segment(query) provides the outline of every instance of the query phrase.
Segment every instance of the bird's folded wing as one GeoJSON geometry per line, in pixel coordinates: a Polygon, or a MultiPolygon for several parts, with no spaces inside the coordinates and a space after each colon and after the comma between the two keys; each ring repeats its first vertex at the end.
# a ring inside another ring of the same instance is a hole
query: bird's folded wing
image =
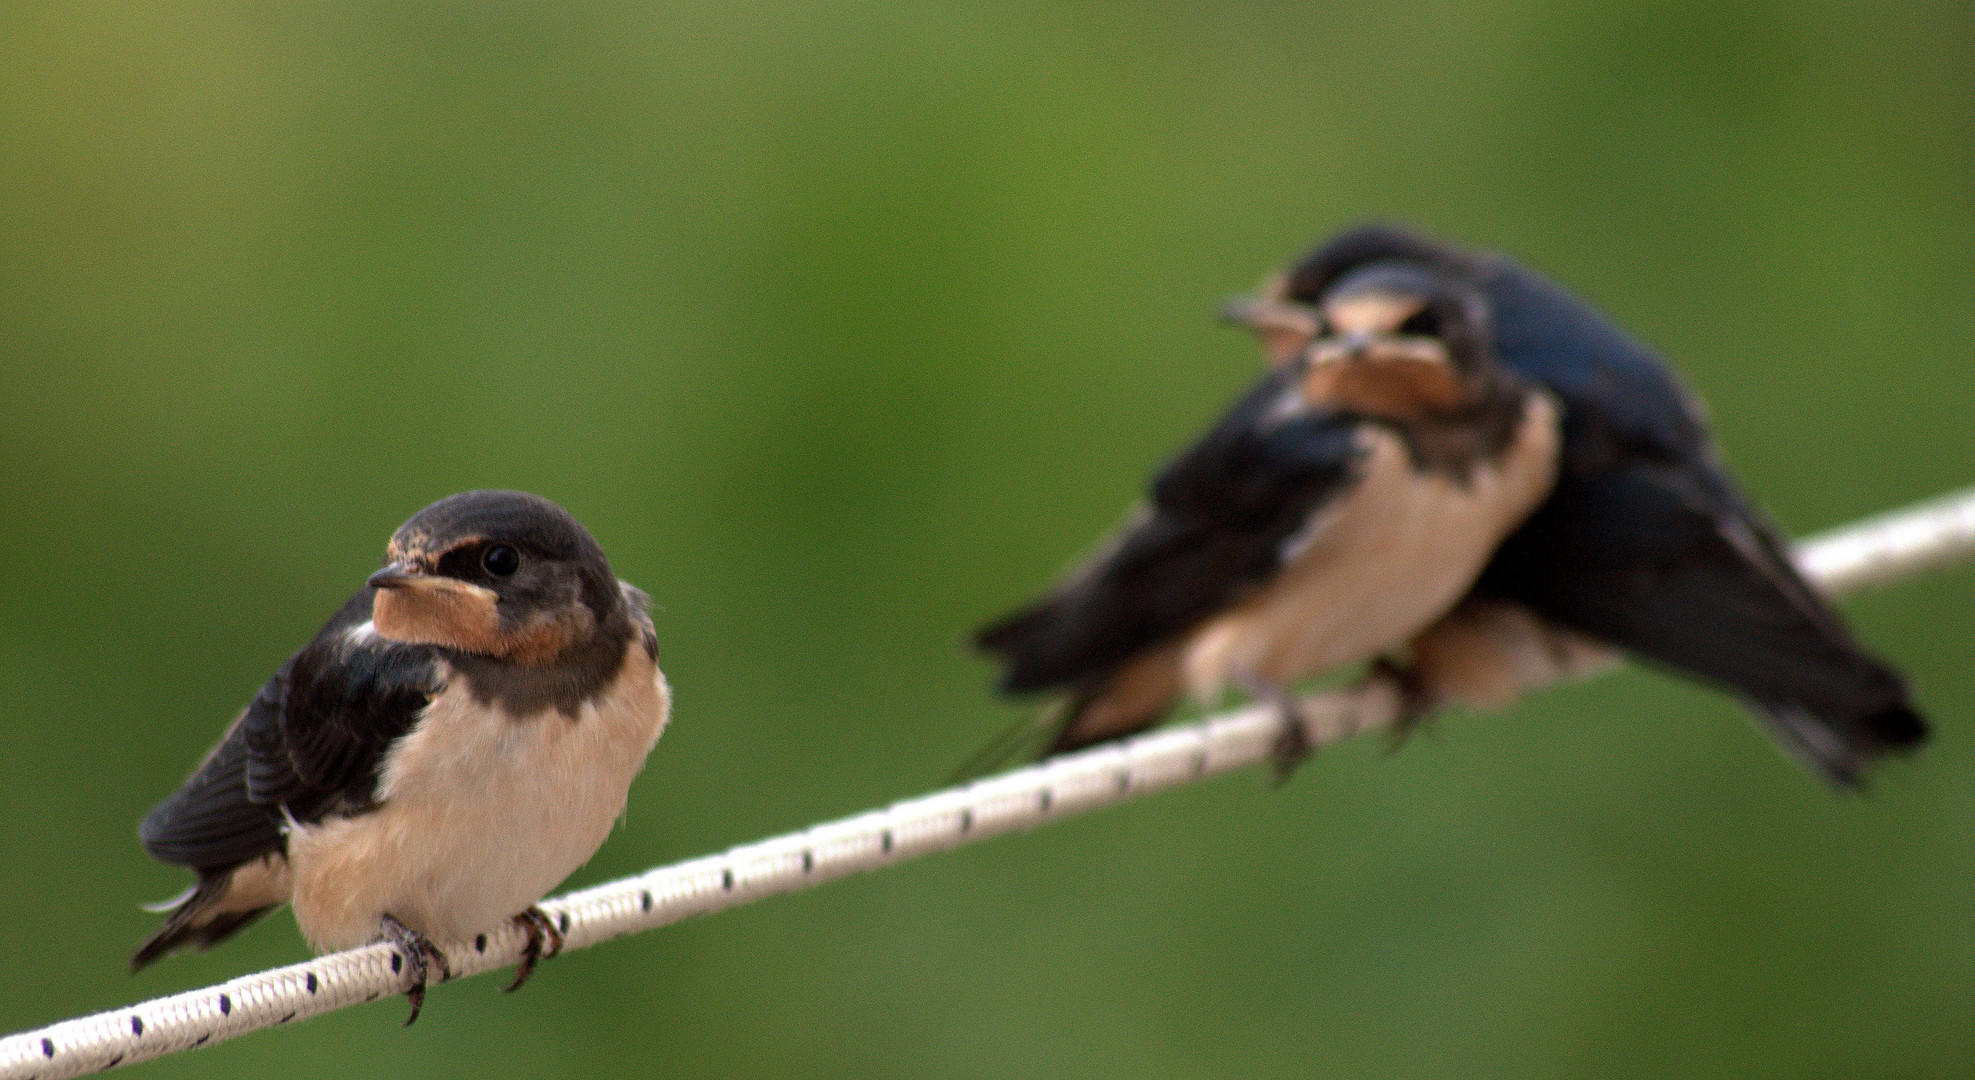
{"type": "Polygon", "coordinates": [[[1040,601],[981,630],[976,644],[1004,658],[1003,689],[1015,693],[1073,684],[1105,672],[1141,651],[1180,635],[1269,576],[1282,564],[1285,546],[1321,508],[1349,486],[1362,451],[1356,417],[1296,405],[1291,371],[1277,370],[1260,382],[1201,440],[1171,463],[1154,481],[1150,504],[1138,510],[1105,547],[1040,601]]]}
{"type": "Polygon", "coordinates": [[[284,818],[308,823],[334,809],[360,807],[372,798],[382,757],[392,741],[411,727],[438,687],[437,658],[430,647],[405,645],[353,631],[368,617],[367,591],[353,598],[322,632],[268,681],[215,749],[178,791],[150,811],[139,827],[145,848],[161,861],[200,869],[234,865],[279,847],[284,818]]]}

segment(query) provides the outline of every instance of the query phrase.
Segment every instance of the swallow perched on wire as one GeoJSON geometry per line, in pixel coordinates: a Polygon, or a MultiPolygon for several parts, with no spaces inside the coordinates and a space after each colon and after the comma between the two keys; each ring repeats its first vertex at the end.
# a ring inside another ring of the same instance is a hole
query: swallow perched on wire
{"type": "MultiPolygon", "coordinates": [[[[1560,410],[1547,391],[1500,363],[1486,300],[1469,282],[1408,264],[1368,266],[1330,285],[1293,349],[1209,431],[1154,478],[1149,497],[1104,550],[1035,603],[979,631],[975,642],[1004,661],[1003,692],[1064,691],[1060,706],[1049,718],[1045,753],[1057,753],[1144,729],[1186,695],[1206,703],[1229,687],[1275,702],[1295,721],[1294,683],[1341,666],[1386,657],[1449,611],[1468,591],[1501,542],[1549,494],[1559,461],[1560,410]]],[[[1307,749],[1304,723],[1290,722],[1276,756],[1283,772],[1307,749]]]]}
{"type": "Polygon", "coordinates": [[[1563,407],[1562,443],[1556,485],[1542,505],[1503,542],[1460,607],[1415,638],[1402,674],[1415,710],[1453,703],[1494,708],[1535,687],[1603,666],[1615,649],[1726,690],[1742,699],[1787,750],[1836,787],[1853,787],[1872,758],[1918,745],[1928,732],[1899,675],[1857,645],[1836,613],[1796,570],[1782,537],[1727,473],[1690,396],[1660,360],[1584,303],[1538,275],[1501,256],[1475,256],[1392,227],[1368,226],[1341,233],[1303,258],[1253,301],[1236,304],[1230,314],[1257,330],[1275,363],[1288,365],[1323,334],[1323,311],[1365,274],[1412,274],[1484,296],[1501,364],[1552,394],[1563,407]]]}
{"type": "Polygon", "coordinates": [[[408,1025],[417,1018],[429,976],[450,977],[441,943],[459,943],[510,919],[528,934],[512,991],[526,980],[539,957],[559,952],[562,935],[535,904],[596,852],[625,806],[628,788],[666,724],[670,700],[644,593],[616,579],[600,546],[576,520],[550,501],[517,491],[474,491],[446,498],[413,516],[390,540],[385,565],[270,679],[180,789],[145,815],[138,833],[150,855],[196,872],[197,884],[165,906],[167,921],[133,954],[133,971],[180,947],[209,947],[286,901],[306,938],[320,952],[385,941],[396,944],[413,974],[408,1025]]]}

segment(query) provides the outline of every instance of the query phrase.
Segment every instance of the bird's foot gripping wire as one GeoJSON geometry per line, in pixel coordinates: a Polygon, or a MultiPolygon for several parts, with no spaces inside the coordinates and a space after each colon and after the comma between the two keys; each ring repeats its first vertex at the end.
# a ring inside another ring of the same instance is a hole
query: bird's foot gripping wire
{"type": "Polygon", "coordinates": [[[439,981],[444,982],[452,977],[449,960],[426,936],[410,928],[386,912],[380,920],[385,939],[398,949],[392,963],[395,971],[401,958],[413,981],[405,994],[411,1007],[403,1026],[410,1026],[420,1015],[429,978],[436,966],[439,981]]]}
{"type": "Polygon", "coordinates": [[[503,992],[512,993],[529,980],[538,960],[557,956],[564,947],[564,936],[553,920],[538,906],[531,905],[528,909],[513,917],[515,924],[524,930],[526,937],[521,958],[517,965],[515,977],[503,992]],[[545,952],[543,946],[546,941],[548,947],[545,952]]]}
{"type": "Polygon", "coordinates": [[[1236,684],[1251,697],[1271,704],[1278,710],[1281,720],[1281,729],[1271,749],[1270,758],[1273,765],[1273,784],[1278,787],[1288,782],[1297,767],[1315,751],[1317,743],[1310,736],[1308,722],[1298,701],[1285,689],[1258,677],[1247,676],[1236,679],[1236,684]]]}
{"type": "Polygon", "coordinates": [[[1283,712],[1283,727],[1271,749],[1270,757],[1273,772],[1272,783],[1276,788],[1287,784],[1300,764],[1315,752],[1316,745],[1310,738],[1303,720],[1292,702],[1285,698],[1279,705],[1283,712]]]}
{"type": "Polygon", "coordinates": [[[1322,745],[1373,729],[1387,728],[1394,733],[1394,750],[1433,712],[1437,701],[1431,685],[1418,670],[1383,658],[1373,663],[1357,683],[1300,699],[1261,680],[1247,679],[1238,683],[1251,696],[1274,705],[1282,716],[1282,726],[1270,754],[1277,787],[1288,781],[1296,768],[1322,745]]]}
{"type": "Polygon", "coordinates": [[[1389,722],[1390,740],[1388,752],[1397,753],[1415,732],[1423,729],[1436,704],[1436,697],[1424,674],[1416,667],[1405,665],[1386,657],[1381,657],[1372,663],[1361,685],[1367,686],[1380,679],[1388,685],[1394,698],[1389,722]]]}

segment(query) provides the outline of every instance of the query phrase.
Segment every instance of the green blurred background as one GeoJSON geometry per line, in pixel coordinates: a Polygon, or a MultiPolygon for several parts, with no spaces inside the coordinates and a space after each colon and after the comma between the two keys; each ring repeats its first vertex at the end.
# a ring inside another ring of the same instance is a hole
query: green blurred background
{"type": "MultiPolygon", "coordinates": [[[[255,687],[372,569],[395,525],[436,497],[477,486],[523,487],[567,505],[653,597],[677,716],[583,885],[922,792],[1015,716],[960,644],[971,626],[1028,596],[1113,522],[1153,468],[1258,372],[1253,345],[1211,319],[1214,304],[1336,226],[1379,215],[1517,254],[1574,287],[1675,360],[1711,406],[1730,463],[1789,529],[1804,533],[1975,481],[1968,368],[1975,331],[1975,27],[1962,4],[1331,5],[972,2],[839,5],[657,2],[641,5],[8,3],[0,13],[0,667],[1,1028],[12,1031],[305,957],[286,913],[217,951],[126,976],[125,957],[184,878],[137,848],[135,820],[176,784],[255,687]]],[[[1973,570],[1961,569],[1848,604],[1863,636],[1909,670],[1940,737],[1858,799],[1836,798],[1779,756],[1724,697],[1638,670],[1545,694],[1504,716],[1451,716],[1395,756],[1371,739],[1323,754],[1279,792],[1253,772],[557,959],[513,999],[487,978],[437,989],[416,1029],[390,1001],[142,1067],[163,1076],[1556,1077],[1966,1076],[1975,1051],[1973,570]]]]}

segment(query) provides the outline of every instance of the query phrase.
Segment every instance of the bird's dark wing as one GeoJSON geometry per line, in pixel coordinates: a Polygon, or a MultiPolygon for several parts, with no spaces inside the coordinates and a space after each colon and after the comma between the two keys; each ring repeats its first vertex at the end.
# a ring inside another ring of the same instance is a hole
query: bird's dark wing
{"type": "Polygon", "coordinates": [[[232,866],[281,847],[284,816],[309,823],[334,810],[361,807],[373,799],[378,765],[391,741],[409,729],[439,686],[436,653],[431,647],[403,645],[370,635],[353,638],[351,632],[369,618],[371,590],[366,589],[350,600],[312,642],[290,659],[265,685],[202,764],[176,793],[152,809],[140,824],[139,835],[148,852],[163,862],[204,870],[232,866]]]}
{"type": "Polygon", "coordinates": [[[1483,576],[1482,588],[1511,595],[1556,622],[1726,688],[1756,706],[1784,742],[1835,781],[1848,784],[1874,751],[1918,743],[1926,731],[1896,673],[1860,649],[1831,608],[1795,569],[1777,532],[1724,470],[1688,395],[1657,357],[1565,291],[1515,264],[1498,259],[1484,263],[1483,280],[1494,307],[1503,363],[1546,386],[1565,404],[1563,467],[1553,495],[1504,546],[1483,576]]]}
{"type": "Polygon", "coordinates": [[[1851,783],[1863,761],[1878,750],[1913,745],[1925,737],[1925,724],[1909,705],[1901,677],[1857,646],[1835,613],[1795,569],[1778,534],[1723,468],[1692,398],[1657,356],[1561,287],[1501,256],[1472,256],[1399,229],[1374,224],[1341,234],[1304,259],[1285,277],[1284,296],[1313,305],[1344,272],[1388,259],[1422,265],[1478,283],[1489,298],[1503,365],[1545,386],[1565,406],[1560,476],[1548,500],[1501,547],[1476,589],[1523,603],[1551,621],[1735,692],[1758,710],[1783,742],[1837,783],[1851,783]]]}
{"type": "Polygon", "coordinates": [[[1005,692],[1018,693],[1079,683],[1103,674],[1146,649],[1180,635],[1266,579],[1280,566],[1285,543],[1325,504],[1347,486],[1360,453],[1356,420],[1334,412],[1285,409],[1295,392],[1293,370],[1272,371],[1199,442],[1170,464],[1154,481],[1150,501],[1112,544],[1038,603],[986,627],[975,638],[980,648],[1001,655],[1006,665],[1001,684],[1005,692]]]}
{"type": "Polygon", "coordinates": [[[162,862],[194,868],[223,867],[239,864],[280,846],[279,815],[247,801],[246,788],[249,752],[243,730],[271,690],[276,690],[281,676],[276,675],[179,790],[151,810],[139,825],[139,836],[146,850],[162,862]]]}
{"type": "Polygon", "coordinates": [[[1559,492],[1497,552],[1478,589],[1516,599],[1549,620],[1730,690],[1761,712],[1783,742],[1836,783],[1851,783],[1874,752],[1918,743],[1926,733],[1898,674],[1863,651],[1790,565],[1764,527],[1725,509],[1679,468],[1643,463],[1560,484],[1559,492]]]}
{"type": "Polygon", "coordinates": [[[1502,257],[1481,261],[1480,277],[1494,315],[1499,355],[1506,366],[1548,388],[1565,405],[1563,470],[1581,475],[1594,474],[1635,459],[1675,462],[1700,471],[1696,477],[1718,502],[1744,504],[1732,481],[1715,461],[1698,406],[1663,361],[1592,308],[1550,281],[1502,257]]]}

